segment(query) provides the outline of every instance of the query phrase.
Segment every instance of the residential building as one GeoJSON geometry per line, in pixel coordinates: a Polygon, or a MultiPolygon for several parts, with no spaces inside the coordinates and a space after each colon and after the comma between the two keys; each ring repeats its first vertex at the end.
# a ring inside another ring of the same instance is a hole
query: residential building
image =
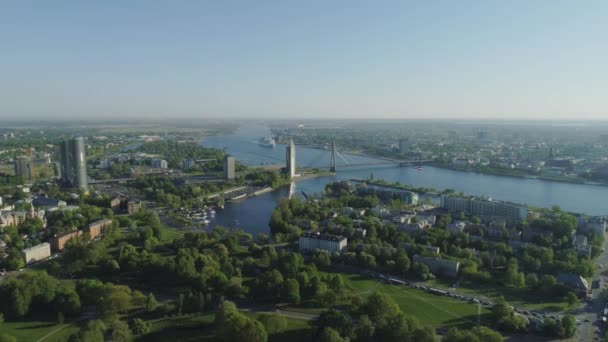
{"type": "Polygon", "coordinates": [[[424,221],[428,223],[431,226],[435,225],[437,219],[435,215],[418,215],[418,220],[420,221],[424,221]]]}
{"type": "Polygon", "coordinates": [[[562,283],[572,290],[573,290],[575,294],[581,298],[586,297],[589,291],[589,287],[588,283],[586,279],[580,275],[573,274],[569,273],[559,273],[557,276],[557,281],[562,283]]]}
{"type": "Polygon", "coordinates": [[[112,220],[108,219],[103,219],[89,224],[87,227],[85,227],[84,231],[89,234],[89,239],[94,239],[100,235],[106,229],[112,227],[113,223],[112,220]]]}
{"type": "Polygon", "coordinates": [[[585,232],[593,232],[597,234],[605,234],[608,224],[608,218],[599,216],[595,217],[586,217],[581,216],[577,217],[578,229],[585,232]]]}
{"type": "Polygon", "coordinates": [[[446,230],[453,233],[456,232],[463,232],[466,227],[470,224],[468,221],[456,221],[452,223],[446,225],[446,230]]]}
{"type": "Polygon", "coordinates": [[[110,202],[110,208],[115,211],[118,211],[120,208],[121,202],[122,204],[122,199],[119,197],[114,197],[110,202]]]}
{"type": "Polygon", "coordinates": [[[142,204],[140,200],[136,199],[128,199],[127,202],[127,213],[129,214],[133,214],[137,212],[141,209],[142,204]]]}
{"type": "Polygon", "coordinates": [[[331,253],[338,252],[342,252],[346,248],[347,244],[347,238],[343,236],[339,236],[327,234],[322,234],[318,232],[310,231],[305,231],[299,238],[299,245],[300,251],[308,251],[323,250],[327,251],[331,253]]]}
{"type": "Polygon", "coordinates": [[[441,200],[441,206],[451,211],[457,211],[476,216],[487,222],[498,219],[502,219],[512,224],[518,223],[527,218],[527,206],[506,202],[482,198],[450,196],[443,196],[441,200]]]}
{"type": "Polygon", "coordinates": [[[33,199],[32,203],[36,208],[48,210],[65,207],[68,206],[66,202],[62,200],[50,197],[42,196],[37,196],[37,197],[33,199]]]}
{"type": "Polygon", "coordinates": [[[224,159],[224,178],[227,180],[234,180],[235,178],[235,157],[228,155],[226,155],[224,159]]]}
{"type": "Polygon", "coordinates": [[[153,168],[162,169],[166,169],[168,168],[168,164],[166,160],[158,159],[155,159],[151,160],[151,167],[153,168]]]}
{"type": "Polygon", "coordinates": [[[592,249],[592,246],[588,244],[588,240],[586,236],[582,235],[577,235],[573,238],[572,245],[573,249],[576,251],[579,256],[584,256],[582,257],[590,258],[592,249]]]}
{"type": "Polygon", "coordinates": [[[389,209],[379,206],[377,206],[373,208],[372,207],[371,212],[381,217],[390,215],[390,213],[389,209]]]}
{"type": "Polygon", "coordinates": [[[182,168],[187,170],[195,166],[196,164],[195,160],[193,159],[183,159],[182,164],[182,168]]]}
{"type": "Polygon", "coordinates": [[[26,264],[28,264],[48,258],[51,254],[51,245],[47,242],[45,242],[22,250],[22,255],[26,264]]]}
{"type": "Polygon", "coordinates": [[[84,138],[80,137],[78,138],[74,138],[61,142],[60,149],[61,175],[61,181],[65,187],[85,189],[88,187],[88,180],[86,164],[86,151],[84,138]]]}
{"type": "Polygon", "coordinates": [[[410,251],[415,250],[419,248],[430,254],[439,254],[440,252],[440,247],[434,246],[423,245],[415,244],[404,243],[400,243],[399,242],[398,247],[407,251],[410,251]]]}
{"type": "Polygon", "coordinates": [[[64,249],[67,242],[74,238],[79,237],[83,235],[83,231],[81,230],[74,230],[76,231],[67,232],[60,235],[56,236],[50,240],[52,249],[56,251],[61,251],[64,249]]]}
{"type": "Polygon", "coordinates": [[[19,177],[25,181],[31,181],[33,178],[33,170],[34,172],[33,162],[31,158],[26,156],[15,157],[14,163],[15,177],[19,177]]]}
{"type": "Polygon", "coordinates": [[[433,257],[422,256],[418,255],[414,255],[413,261],[424,264],[428,267],[431,273],[438,275],[449,277],[457,277],[459,269],[460,264],[458,261],[454,261],[433,257]]]}

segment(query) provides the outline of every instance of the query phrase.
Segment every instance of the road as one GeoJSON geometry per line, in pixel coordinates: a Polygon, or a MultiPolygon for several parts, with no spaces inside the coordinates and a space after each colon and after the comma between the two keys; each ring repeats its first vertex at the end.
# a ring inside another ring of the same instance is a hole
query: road
{"type": "Polygon", "coordinates": [[[578,341],[589,341],[600,340],[606,330],[601,324],[600,319],[600,315],[606,303],[599,296],[602,289],[608,286],[608,279],[606,271],[606,267],[608,264],[608,240],[607,238],[603,245],[604,251],[597,259],[597,264],[603,266],[601,273],[594,278],[593,281],[600,281],[600,286],[594,289],[592,285],[591,303],[587,305],[575,314],[576,319],[582,321],[578,328],[575,336],[578,341]]]}

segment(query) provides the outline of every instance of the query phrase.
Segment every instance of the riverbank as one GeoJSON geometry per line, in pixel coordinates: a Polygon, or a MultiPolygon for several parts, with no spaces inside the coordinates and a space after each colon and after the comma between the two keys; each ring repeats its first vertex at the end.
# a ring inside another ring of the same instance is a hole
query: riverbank
{"type": "Polygon", "coordinates": [[[570,178],[555,176],[524,174],[504,172],[501,170],[492,170],[494,169],[482,170],[465,168],[443,163],[434,162],[427,165],[438,168],[470,173],[482,174],[489,175],[522,179],[534,179],[573,184],[601,186],[608,186],[608,183],[597,182],[593,182],[580,178],[570,178]]]}

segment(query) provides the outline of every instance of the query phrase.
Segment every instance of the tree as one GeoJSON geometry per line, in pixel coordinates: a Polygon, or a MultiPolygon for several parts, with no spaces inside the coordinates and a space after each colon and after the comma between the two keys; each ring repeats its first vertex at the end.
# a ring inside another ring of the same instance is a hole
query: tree
{"type": "Polygon", "coordinates": [[[345,342],[346,340],[340,337],[340,334],[335,330],[329,327],[327,327],[323,329],[323,330],[319,336],[318,342],[345,342]]]}
{"type": "Polygon", "coordinates": [[[298,281],[294,279],[287,279],[283,284],[283,300],[291,304],[300,304],[300,287],[298,281]]]}
{"type": "Polygon", "coordinates": [[[571,306],[573,306],[578,303],[578,298],[574,293],[569,291],[566,295],[566,302],[571,306]]]}
{"type": "Polygon", "coordinates": [[[359,319],[359,323],[355,331],[356,337],[356,341],[366,342],[370,340],[373,335],[373,324],[367,315],[361,315],[359,319]]]}
{"type": "Polygon", "coordinates": [[[542,331],[544,335],[549,336],[555,337],[560,336],[564,336],[564,331],[560,321],[555,321],[557,320],[550,318],[548,318],[543,321],[542,331]]]}
{"type": "Polygon", "coordinates": [[[269,335],[281,333],[287,329],[288,323],[285,317],[277,313],[270,314],[262,314],[257,318],[262,324],[269,335]]]}
{"type": "Polygon", "coordinates": [[[267,341],[267,333],[264,328],[264,327],[259,321],[251,319],[242,314],[238,313],[229,318],[224,325],[222,325],[218,331],[218,336],[222,341],[231,342],[263,342],[267,341]]]}
{"type": "Polygon", "coordinates": [[[574,316],[570,315],[565,315],[566,316],[563,316],[561,321],[561,325],[563,332],[563,336],[561,337],[573,337],[576,331],[576,320],[574,316]]]}
{"type": "Polygon", "coordinates": [[[94,320],[88,322],[86,326],[81,329],[79,333],[79,337],[80,341],[93,342],[104,342],[104,334],[106,327],[101,320],[94,320]]]}
{"type": "Polygon", "coordinates": [[[381,320],[385,320],[393,317],[400,313],[400,309],[394,301],[383,292],[374,291],[368,298],[365,310],[372,322],[378,323],[381,320]]]}
{"type": "Polygon", "coordinates": [[[124,342],[131,341],[132,339],[132,335],[131,331],[126,323],[117,319],[113,322],[111,326],[112,334],[112,340],[115,342],[124,342]]]}
{"type": "Polygon", "coordinates": [[[353,333],[353,327],[352,322],[349,316],[342,312],[334,309],[331,309],[326,311],[322,312],[317,320],[317,325],[320,332],[321,332],[326,328],[331,328],[336,330],[341,336],[350,337],[353,333]]]}
{"type": "Polygon", "coordinates": [[[153,293],[150,292],[146,298],[145,305],[146,311],[148,311],[149,312],[154,310],[158,304],[153,293]]]}
{"type": "Polygon", "coordinates": [[[133,319],[131,325],[133,332],[137,335],[143,335],[149,333],[151,328],[150,323],[138,318],[134,318],[136,319],[133,319]]]}
{"type": "Polygon", "coordinates": [[[462,330],[455,328],[450,328],[447,334],[443,337],[442,342],[502,342],[503,340],[502,336],[497,332],[489,328],[482,326],[472,328],[471,330],[462,330]]]}

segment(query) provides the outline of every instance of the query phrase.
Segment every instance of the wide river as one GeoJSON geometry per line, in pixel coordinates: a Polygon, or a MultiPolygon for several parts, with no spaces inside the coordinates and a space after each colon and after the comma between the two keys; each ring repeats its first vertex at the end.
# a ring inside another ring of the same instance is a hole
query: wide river
{"type": "MultiPolygon", "coordinates": [[[[336,176],[326,176],[297,182],[296,186],[287,187],[253,198],[226,204],[225,210],[220,210],[210,224],[210,228],[220,225],[227,227],[239,228],[253,234],[269,232],[268,223],[271,212],[279,201],[293,193],[298,194],[303,191],[309,194],[322,192],[326,184],[333,181],[354,178],[368,178],[373,173],[374,178],[416,186],[431,187],[440,190],[449,188],[473,195],[483,195],[496,199],[542,207],[557,205],[568,211],[586,213],[592,215],[608,215],[608,187],[591,185],[574,184],[542,180],[497,176],[430,167],[425,167],[420,172],[411,167],[385,166],[347,167],[340,168],[341,165],[379,161],[375,159],[347,154],[337,160],[338,168],[336,176]]],[[[242,127],[233,134],[210,137],[203,141],[204,146],[224,149],[242,163],[251,166],[265,164],[285,164],[285,146],[279,145],[275,148],[264,147],[257,144],[258,138],[270,136],[270,130],[263,126],[242,127]]],[[[330,151],[299,147],[296,150],[296,164],[308,167],[328,167],[330,162],[330,151]]]]}

